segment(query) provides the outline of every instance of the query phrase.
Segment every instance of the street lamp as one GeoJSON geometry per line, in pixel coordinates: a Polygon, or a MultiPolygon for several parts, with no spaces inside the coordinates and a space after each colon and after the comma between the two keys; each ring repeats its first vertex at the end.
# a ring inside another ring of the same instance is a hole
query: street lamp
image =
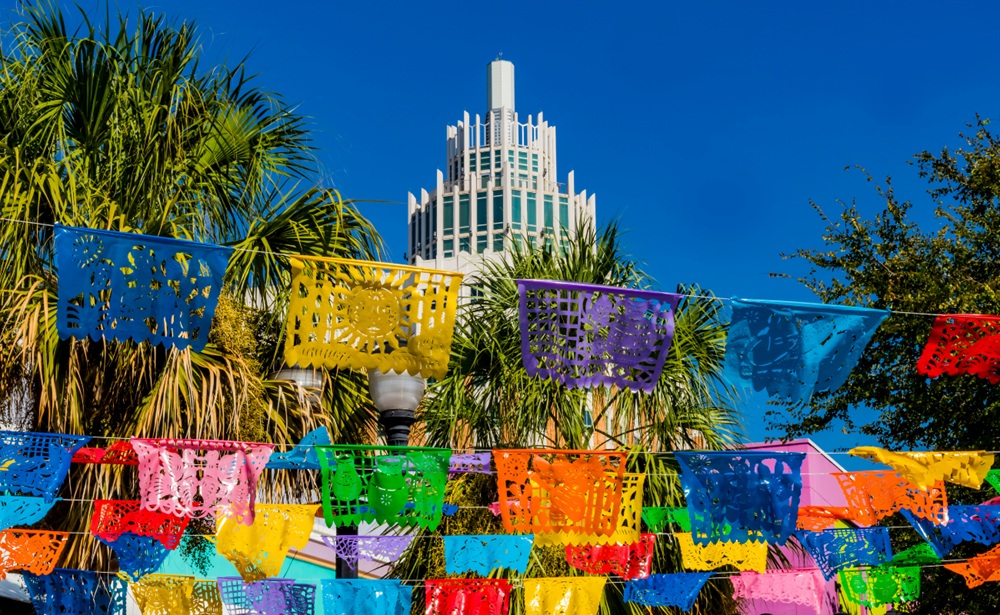
{"type": "Polygon", "coordinates": [[[380,420],[388,446],[408,446],[410,429],[415,420],[415,411],[423,396],[425,389],[425,380],[419,376],[412,376],[405,372],[401,373],[395,371],[385,372],[377,370],[368,370],[369,386],[371,397],[380,414],[380,420]]]}
{"type": "Polygon", "coordinates": [[[281,369],[272,375],[272,379],[277,380],[286,380],[294,383],[303,390],[303,395],[310,406],[314,405],[318,407],[321,403],[321,392],[323,388],[324,382],[323,374],[318,370],[311,368],[304,368],[298,365],[283,365],[281,369]]]}

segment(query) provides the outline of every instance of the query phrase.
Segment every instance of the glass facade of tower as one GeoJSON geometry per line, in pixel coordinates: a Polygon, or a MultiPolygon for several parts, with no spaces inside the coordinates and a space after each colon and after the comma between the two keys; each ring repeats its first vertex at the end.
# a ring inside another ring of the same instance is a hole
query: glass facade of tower
{"type": "Polygon", "coordinates": [[[490,102],[504,106],[490,109],[485,119],[466,113],[462,121],[447,128],[447,162],[445,174],[439,171],[437,184],[431,192],[422,191],[419,200],[411,193],[409,200],[409,254],[411,263],[467,272],[472,270],[485,258],[494,258],[515,242],[529,242],[537,245],[564,246],[581,220],[594,218],[595,198],[574,190],[574,175],[570,172],[565,183],[558,183],[556,169],[556,129],[545,121],[541,114],[522,123],[513,109],[513,65],[497,59],[488,68],[490,102]],[[497,75],[506,70],[502,80],[497,75]]]}

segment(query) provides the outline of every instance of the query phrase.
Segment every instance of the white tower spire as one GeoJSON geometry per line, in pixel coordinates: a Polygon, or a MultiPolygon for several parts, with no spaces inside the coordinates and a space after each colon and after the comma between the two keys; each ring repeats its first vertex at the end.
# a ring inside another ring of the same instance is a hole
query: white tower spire
{"type": "Polygon", "coordinates": [[[498,58],[487,65],[487,85],[488,111],[504,108],[512,111],[515,109],[514,82],[514,66],[511,62],[498,58]]]}
{"type": "Polygon", "coordinates": [[[525,243],[556,248],[565,247],[577,231],[579,221],[594,217],[594,199],[584,191],[577,193],[574,175],[571,171],[566,184],[558,183],[556,161],[556,131],[541,113],[520,122],[515,107],[513,63],[498,57],[487,65],[487,112],[484,117],[464,113],[461,120],[446,129],[446,171],[438,173],[434,190],[409,197],[409,263],[469,273],[478,269],[484,260],[497,259],[510,247],[525,243]]]}

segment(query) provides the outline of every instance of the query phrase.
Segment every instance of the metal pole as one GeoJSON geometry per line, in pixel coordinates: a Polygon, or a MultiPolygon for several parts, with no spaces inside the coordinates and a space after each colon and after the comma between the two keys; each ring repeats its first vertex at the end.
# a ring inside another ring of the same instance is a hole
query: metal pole
{"type": "MultiPolygon", "coordinates": [[[[358,579],[358,574],[357,565],[360,563],[356,562],[354,569],[344,560],[339,555],[336,559],[336,578],[341,579],[358,579]]],[[[354,525],[338,527],[337,532],[337,536],[357,536],[358,532],[358,527],[354,525]]]]}
{"type": "Polygon", "coordinates": [[[407,446],[409,443],[409,436],[412,425],[415,421],[414,411],[407,409],[397,409],[393,410],[387,410],[380,413],[380,421],[382,425],[387,444],[390,446],[407,446]]]}

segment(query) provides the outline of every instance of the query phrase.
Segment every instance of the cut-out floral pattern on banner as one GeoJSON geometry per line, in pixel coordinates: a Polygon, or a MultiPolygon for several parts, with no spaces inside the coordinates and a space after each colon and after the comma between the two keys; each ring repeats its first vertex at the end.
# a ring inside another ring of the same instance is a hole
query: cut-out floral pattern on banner
{"type": "Polygon", "coordinates": [[[395,562],[400,558],[413,541],[414,535],[376,536],[329,536],[323,535],[322,539],[325,544],[335,552],[337,558],[346,563],[352,570],[356,568],[359,558],[375,561],[384,561],[395,562]]]}
{"type": "Polygon", "coordinates": [[[797,520],[797,526],[799,530],[818,531],[835,527],[838,521],[845,520],[853,520],[852,511],[846,507],[805,506],[799,508],[797,520]]]}
{"type": "Polygon", "coordinates": [[[628,580],[649,577],[655,545],[656,534],[642,534],[637,542],[626,544],[585,545],[581,546],[566,545],[566,560],[573,567],[594,575],[613,574],[628,580]]]}
{"type": "Polygon", "coordinates": [[[487,577],[494,569],[505,568],[522,574],[526,571],[534,537],[530,535],[455,535],[443,537],[444,543],[446,573],[451,574],[474,572],[487,577]]]}
{"type": "Polygon", "coordinates": [[[893,452],[877,447],[863,446],[852,449],[848,454],[890,466],[901,475],[922,489],[931,489],[939,480],[961,485],[974,489],[979,489],[994,462],[994,454],[981,451],[953,452],[893,452]]]}
{"type": "Polygon", "coordinates": [[[691,570],[714,570],[723,566],[730,565],[740,570],[764,572],[767,563],[768,543],[761,541],[744,542],[728,541],[712,542],[704,545],[695,543],[689,533],[675,533],[674,537],[678,542],[681,552],[684,567],[691,570]]]}
{"type": "Polygon", "coordinates": [[[31,495],[43,497],[51,503],[58,493],[69,470],[72,457],[76,451],[89,441],[91,437],[37,432],[0,431],[0,491],[5,492],[9,495],[31,495]]]}
{"type": "Polygon", "coordinates": [[[818,532],[798,532],[797,537],[799,541],[814,560],[827,580],[832,579],[837,571],[846,568],[864,566],[875,566],[889,562],[893,558],[888,529],[884,527],[873,528],[840,528],[825,530],[818,532]]]}
{"type": "Polygon", "coordinates": [[[916,516],[909,511],[903,509],[902,514],[927,543],[932,547],[937,555],[943,558],[962,542],[974,542],[985,545],[992,545],[1000,543],[1000,506],[979,505],[973,506],[951,505],[949,509],[949,522],[940,525],[916,516]]]}
{"type": "Polygon", "coordinates": [[[802,485],[800,472],[805,455],[801,453],[739,451],[735,452],[677,452],[675,456],[680,466],[680,480],[686,496],[691,522],[691,538],[702,544],[718,540],[737,540],[741,541],[761,539],[781,545],[795,532],[802,485]]]}
{"type": "Polygon", "coordinates": [[[779,571],[770,571],[764,574],[745,572],[728,577],[733,585],[733,597],[738,599],[753,600],[802,605],[809,608],[817,614],[823,613],[823,599],[825,598],[827,582],[819,570],[781,570],[779,571]]]}
{"type": "Polygon", "coordinates": [[[315,447],[321,445],[331,445],[329,433],[326,427],[320,427],[306,434],[297,445],[287,452],[274,452],[269,458],[266,468],[270,470],[278,469],[299,470],[303,469],[314,470],[321,470],[315,447]]]}
{"type": "Polygon", "coordinates": [[[138,459],[130,442],[125,440],[115,442],[106,448],[87,447],[77,450],[72,457],[72,463],[86,464],[128,465],[133,466],[138,465],[138,459]]]}
{"type": "Polygon", "coordinates": [[[290,548],[301,550],[308,544],[315,516],[320,505],[300,505],[258,504],[253,524],[245,525],[237,518],[221,514],[216,517],[216,550],[234,566],[245,581],[252,582],[278,575],[290,548]]]}
{"type": "Polygon", "coordinates": [[[92,571],[63,569],[57,569],[42,576],[30,573],[24,573],[23,578],[34,609],[38,615],[125,615],[126,611],[127,588],[124,580],[92,571]]]}
{"type": "Polygon", "coordinates": [[[449,474],[474,473],[478,473],[487,474],[491,473],[491,453],[487,452],[476,453],[452,454],[450,461],[449,474]]]}
{"type": "Polygon", "coordinates": [[[728,332],[724,371],[726,379],[732,384],[757,391],[767,391],[769,396],[792,402],[808,402],[814,394],[837,390],[843,385],[879,325],[889,315],[887,311],[847,306],[790,302],[732,299],[733,315],[728,332]]]}
{"type": "Polygon", "coordinates": [[[48,501],[44,498],[38,497],[12,496],[0,495],[0,530],[5,530],[17,526],[32,525],[45,517],[55,502],[60,501],[59,497],[48,501]]]}
{"type": "MultiPolygon", "coordinates": [[[[618,528],[607,543],[625,544],[639,541],[642,521],[642,505],[644,492],[645,474],[641,473],[626,472],[623,474],[621,504],[619,512],[618,528]]],[[[600,540],[591,540],[589,544],[601,544],[600,540]]]]}
{"type": "Polygon", "coordinates": [[[432,378],[443,378],[447,372],[459,290],[463,275],[459,273],[372,262],[308,257],[291,258],[292,278],[285,350],[287,364],[330,369],[347,368],[402,372],[432,378]]]}
{"type": "Polygon", "coordinates": [[[539,376],[563,382],[568,388],[585,388],[602,385],[616,386],[638,392],[651,393],[659,380],[673,337],[675,312],[680,299],[676,294],[548,280],[518,280],[523,365],[530,376],[539,376]]]}
{"type": "Polygon", "coordinates": [[[221,510],[238,517],[243,524],[253,524],[257,481],[267,462],[274,444],[204,440],[166,439],[148,439],[132,438],[132,444],[139,459],[138,475],[143,508],[179,516],[198,518],[212,517],[221,510]]]}
{"type": "Polygon", "coordinates": [[[712,573],[675,573],[671,574],[654,574],[644,579],[635,580],[625,583],[624,602],[654,607],[678,607],[684,611],[688,611],[692,609],[702,588],[712,575],[712,573]]]}
{"type": "Polygon", "coordinates": [[[400,581],[395,579],[322,579],[321,584],[324,615],[411,615],[412,587],[401,585],[400,581]]]}
{"type": "Polygon", "coordinates": [[[374,522],[404,526],[416,526],[434,531],[438,526],[443,513],[443,503],[451,450],[447,449],[412,447],[387,447],[355,445],[351,446],[322,446],[316,447],[322,469],[322,501],[324,517],[328,526],[355,525],[362,522],[374,522]]]}
{"type": "Polygon", "coordinates": [[[0,533],[0,580],[6,578],[7,572],[14,570],[26,571],[39,575],[46,575],[52,572],[66,546],[69,535],[67,532],[43,530],[9,529],[0,533]]]}
{"type": "Polygon", "coordinates": [[[563,534],[563,544],[612,543],[620,522],[626,454],[622,452],[543,450],[493,450],[493,457],[497,467],[501,517],[505,531],[516,534],[536,534],[536,542],[542,545],[539,534],[550,533],[563,534]]]}
{"type": "Polygon", "coordinates": [[[135,581],[159,569],[168,556],[170,550],[176,548],[189,522],[189,518],[143,509],[139,500],[96,500],[90,526],[91,534],[101,542],[112,549],[117,556],[120,572],[131,581],[135,581]]]}
{"type": "Polygon", "coordinates": [[[217,581],[211,580],[196,580],[194,583],[191,602],[192,602],[190,615],[223,615],[223,609],[217,581]]]}
{"type": "Polygon", "coordinates": [[[682,531],[687,532],[691,532],[691,525],[690,516],[686,507],[642,507],[642,520],[650,531],[656,533],[662,532],[670,529],[670,524],[677,524],[682,531]]]}
{"type": "Polygon", "coordinates": [[[922,543],[896,554],[889,563],[863,569],[846,569],[838,572],[840,586],[847,601],[861,606],[876,607],[886,604],[909,601],[919,598],[921,588],[920,583],[921,565],[939,563],[940,559],[929,544],[922,543]]]}
{"type": "Polygon", "coordinates": [[[192,610],[192,597],[194,589],[195,578],[191,576],[160,574],[150,574],[140,581],[129,584],[129,588],[139,608],[142,615],[164,615],[189,614],[192,610]]]}
{"type": "Polygon", "coordinates": [[[541,547],[552,546],[603,544],[626,544],[638,541],[640,537],[643,491],[646,474],[625,472],[623,476],[621,503],[617,528],[611,536],[606,536],[595,534],[584,535],[561,532],[535,534],[534,544],[541,547]]]}
{"type": "Polygon", "coordinates": [[[920,568],[916,566],[897,566],[889,564],[865,569],[851,569],[841,570],[838,574],[841,589],[849,602],[866,607],[877,607],[883,605],[911,601],[920,597],[920,568]]]}
{"type": "Polygon", "coordinates": [[[316,586],[311,584],[296,583],[295,579],[267,579],[252,583],[244,583],[240,577],[221,577],[217,580],[221,601],[226,609],[227,615],[314,615],[316,586]]]}
{"type": "Polygon", "coordinates": [[[430,615],[446,614],[475,615],[507,615],[512,586],[507,579],[443,579],[441,580],[426,580],[425,585],[425,614],[430,615]]]}
{"type": "Polygon", "coordinates": [[[206,344],[231,250],[225,247],[139,234],[56,226],[55,235],[56,262],[59,275],[57,324],[60,338],[127,340],[202,350],[206,344]]]}
{"type": "Polygon", "coordinates": [[[523,579],[523,587],[525,607],[524,615],[597,615],[606,581],[606,577],[561,577],[559,578],[537,578],[523,579]]]}
{"type": "Polygon", "coordinates": [[[1000,316],[965,314],[941,314],[936,317],[927,342],[917,364],[918,372],[931,378],[937,378],[943,375],[955,376],[968,374],[987,380],[992,384],[1000,384],[1000,316]]]}
{"type": "MultiPolygon", "coordinates": [[[[945,564],[944,567],[963,576],[970,590],[985,583],[1000,581],[1000,545],[981,554],[960,562],[945,564]]],[[[919,569],[917,569],[917,578],[919,583],[919,569]]]]}
{"type": "Polygon", "coordinates": [[[844,517],[859,524],[868,526],[903,509],[908,510],[916,516],[927,519],[935,523],[942,523],[948,519],[948,504],[944,482],[938,481],[927,489],[923,489],[900,475],[895,471],[867,471],[859,472],[833,473],[845,495],[849,510],[849,517],[844,517]]]}
{"type": "Polygon", "coordinates": [[[129,532],[125,532],[112,542],[99,537],[98,540],[113,550],[118,560],[119,574],[134,582],[148,575],[157,571],[169,555],[169,551],[156,537],[142,536],[129,532]]]}
{"type": "Polygon", "coordinates": [[[95,500],[90,529],[92,535],[108,542],[113,542],[126,533],[155,538],[168,550],[176,548],[189,522],[189,518],[143,509],[139,500],[95,500]]]}
{"type": "Polygon", "coordinates": [[[984,478],[986,482],[992,486],[994,490],[1000,493],[1000,469],[991,469],[984,478]]]}

